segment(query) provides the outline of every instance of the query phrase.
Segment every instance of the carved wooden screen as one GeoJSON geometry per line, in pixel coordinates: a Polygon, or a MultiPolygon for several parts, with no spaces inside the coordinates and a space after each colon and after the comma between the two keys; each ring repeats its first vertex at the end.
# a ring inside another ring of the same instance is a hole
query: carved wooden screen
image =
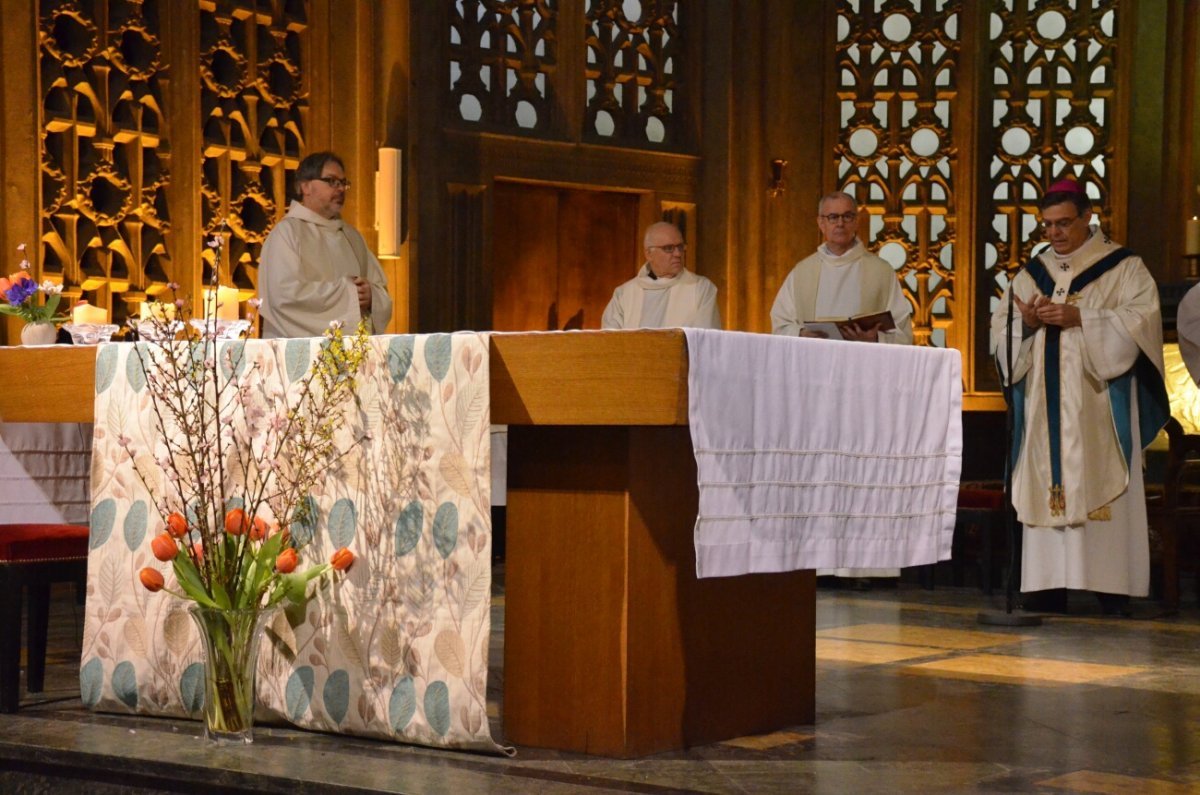
{"type": "MultiPolygon", "coordinates": [[[[1055,180],[1071,175],[1084,183],[1105,229],[1112,219],[1111,182],[1113,106],[1116,78],[1118,0],[1079,0],[1073,3],[1038,0],[992,0],[990,17],[991,105],[987,110],[995,130],[988,173],[988,190],[981,198],[981,217],[987,226],[979,314],[985,323],[1012,275],[1029,259],[1034,247],[1045,239],[1038,225],[1038,204],[1047,187],[1055,180]]],[[[998,389],[983,345],[977,345],[977,377],[998,389]]]]}
{"type": "Polygon", "coordinates": [[[585,139],[632,144],[679,144],[679,119],[674,110],[675,76],[680,70],[679,6],[674,0],[647,0],[641,3],[618,0],[591,0],[586,13],[587,79],[587,101],[584,127],[585,139]]]}
{"type": "Polygon", "coordinates": [[[465,129],[523,132],[544,138],[568,138],[582,125],[581,139],[599,143],[676,149],[682,142],[676,100],[682,53],[678,3],[674,0],[586,0],[581,18],[564,19],[562,0],[452,0],[449,16],[449,93],[450,123],[465,129]],[[560,38],[565,35],[581,42],[587,53],[582,74],[562,75],[559,57],[560,38]],[[583,119],[570,120],[562,118],[563,107],[582,107],[583,119]],[[564,102],[563,92],[585,94],[564,102]]]}
{"type": "Polygon", "coordinates": [[[113,297],[122,294],[139,302],[148,288],[165,283],[170,269],[170,224],[165,197],[170,177],[161,81],[165,71],[160,40],[159,4],[128,0],[96,0],[90,3],[44,2],[40,5],[38,35],[42,124],[41,170],[42,202],[42,277],[63,283],[68,301],[82,296],[99,305],[111,305],[114,322],[126,317],[126,305],[113,297]]]}
{"type": "MultiPolygon", "coordinates": [[[[247,298],[257,283],[257,265],[261,245],[274,222],[287,211],[292,175],[304,150],[304,122],[309,98],[301,72],[303,40],[307,24],[307,3],[302,0],[224,0],[220,2],[201,0],[200,36],[201,110],[203,137],[201,198],[203,231],[208,235],[219,233],[226,224],[225,262],[220,263],[219,282],[241,288],[247,298]]],[[[205,279],[210,278],[213,250],[204,247],[205,279]]]]}
{"type": "Polygon", "coordinates": [[[958,146],[951,124],[958,95],[956,68],[959,48],[958,23],[961,4],[958,0],[938,2],[915,0],[838,2],[837,55],[837,94],[840,116],[839,140],[834,153],[839,188],[851,194],[869,214],[869,222],[859,230],[865,243],[893,266],[914,309],[913,326],[916,343],[945,346],[955,295],[956,188],[958,146]]]}

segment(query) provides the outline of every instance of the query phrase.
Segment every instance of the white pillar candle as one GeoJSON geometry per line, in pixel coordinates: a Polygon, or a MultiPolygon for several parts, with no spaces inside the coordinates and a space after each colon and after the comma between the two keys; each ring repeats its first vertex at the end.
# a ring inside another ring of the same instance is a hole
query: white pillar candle
{"type": "Polygon", "coordinates": [[[108,321],[108,314],[106,309],[91,305],[85,301],[79,301],[72,310],[72,322],[77,325],[84,324],[106,324],[108,321]]]}
{"type": "Polygon", "coordinates": [[[234,287],[218,286],[215,292],[209,288],[203,288],[202,297],[205,318],[215,318],[225,320],[237,320],[239,316],[239,291],[234,287]]]}
{"type": "Polygon", "coordinates": [[[1190,255],[1200,255],[1200,218],[1194,216],[1186,222],[1185,247],[1185,254],[1190,255]]]}

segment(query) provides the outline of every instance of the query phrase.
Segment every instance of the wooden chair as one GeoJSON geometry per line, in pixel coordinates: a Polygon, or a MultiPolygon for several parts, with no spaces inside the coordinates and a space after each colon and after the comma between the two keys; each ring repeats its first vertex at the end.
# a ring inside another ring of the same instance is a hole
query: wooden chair
{"type": "Polygon", "coordinates": [[[20,688],[21,616],[23,590],[28,591],[27,690],[32,693],[43,690],[51,583],[74,580],[81,589],[86,577],[89,530],[86,526],[59,524],[0,524],[0,713],[15,712],[19,706],[20,688]]]}
{"type": "MultiPolygon", "coordinates": [[[[989,482],[975,483],[964,483],[960,485],[956,509],[956,517],[950,565],[953,585],[961,586],[964,559],[974,558],[977,566],[979,587],[988,595],[993,594],[993,549],[1004,526],[1004,494],[1002,484],[989,482]]],[[[927,591],[934,588],[936,566],[932,564],[918,567],[918,580],[927,591]]]]}
{"type": "Polygon", "coordinates": [[[1170,609],[1178,609],[1180,602],[1180,565],[1181,539],[1185,532],[1195,527],[1200,519],[1200,435],[1186,434],[1178,421],[1171,417],[1165,427],[1169,442],[1166,468],[1161,487],[1148,484],[1146,492],[1148,520],[1157,538],[1162,579],[1161,596],[1163,605],[1170,609]]]}

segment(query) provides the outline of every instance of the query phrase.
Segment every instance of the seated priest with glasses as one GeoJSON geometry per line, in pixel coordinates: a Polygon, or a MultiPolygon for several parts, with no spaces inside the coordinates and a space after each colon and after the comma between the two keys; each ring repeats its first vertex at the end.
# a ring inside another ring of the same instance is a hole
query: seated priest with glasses
{"type": "Polygon", "coordinates": [[[602,329],[621,329],[691,327],[721,329],[719,313],[716,302],[717,288],[711,281],[684,268],[685,245],[681,231],[672,223],[659,222],[649,226],[644,235],[644,251],[646,259],[637,276],[617,287],[602,316],[602,329]]]}
{"type": "Polygon", "coordinates": [[[1023,531],[1021,583],[1026,609],[1066,612],[1066,588],[1095,591],[1104,614],[1129,614],[1129,597],[1148,595],[1150,580],[1149,543],[1142,471],[1142,452],[1170,416],[1163,375],[1161,314],[1156,282],[1140,258],[1091,225],[1091,203],[1080,183],[1066,178],[1051,185],[1041,202],[1042,227],[1049,245],[1017,274],[992,315],[991,346],[1007,385],[1014,418],[1012,501],[1023,531]],[[1011,338],[1011,375],[1009,379],[1009,344],[1011,338]]]}
{"type": "Polygon", "coordinates": [[[320,336],[332,321],[342,321],[349,330],[356,328],[361,317],[369,317],[371,333],[384,333],[391,318],[392,305],[383,271],[376,257],[369,251],[361,234],[340,217],[349,184],[341,158],[330,152],[317,152],[302,159],[294,178],[296,199],[291,203],[287,215],[273,227],[261,250],[258,286],[263,339],[320,336]]]}
{"type": "Polygon", "coordinates": [[[824,239],[816,252],[798,263],[788,275],[777,295],[771,311],[773,334],[812,337],[828,337],[833,332],[824,330],[835,328],[843,340],[911,344],[913,339],[911,320],[912,309],[902,292],[895,271],[886,261],[868,251],[857,236],[859,214],[853,197],[843,192],[834,192],[819,200],[817,222],[824,239]],[[879,318],[885,313],[891,316],[884,321],[879,318]]]}

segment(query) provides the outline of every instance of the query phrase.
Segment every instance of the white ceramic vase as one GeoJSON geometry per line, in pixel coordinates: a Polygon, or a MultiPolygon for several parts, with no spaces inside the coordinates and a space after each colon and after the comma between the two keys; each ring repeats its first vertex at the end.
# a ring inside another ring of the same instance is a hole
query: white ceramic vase
{"type": "Polygon", "coordinates": [[[28,323],[21,329],[21,341],[24,346],[50,345],[54,344],[57,336],[57,326],[51,322],[37,322],[35,323],[28,323]]]}

